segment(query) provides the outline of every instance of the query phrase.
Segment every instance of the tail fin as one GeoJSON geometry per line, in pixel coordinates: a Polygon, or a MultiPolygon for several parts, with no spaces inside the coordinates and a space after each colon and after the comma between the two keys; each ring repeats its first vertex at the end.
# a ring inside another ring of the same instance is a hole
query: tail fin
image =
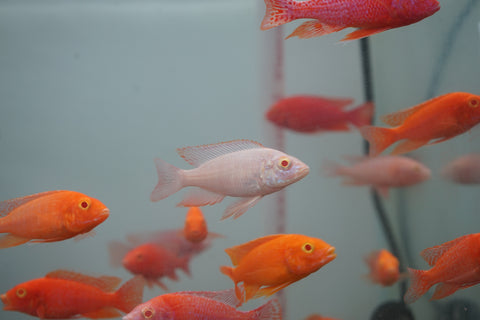
{"type": "Polygon", "coordinates": [[[286,6],[288,1],[282,0],[264,0],[266,7],[266,12],[263,20],[261,24],[261,30],[267,30],[276,27],[294,20],[295,18],[291,16],[288,12],[288,8],[286,6]]]}
{"type": "Polygon", "coordinates": [[[408,270],[410,277],[411,284],[404,297],[404,301],[408,304],[414,302],[427,292],[432,285],[428,280],[425,275],[425,271],[408,268],[408,270]]]}
{"type": "Polygon", "coordinates": [[[143,291],[145,284],[145,279],[141,276],[136,276],[130,280],[125,283],[119,290],[115,292],[115,296],[116,300],[115,307],[126,313],[128,313],[135,307],[142,302],[143,296],[143,291]]]}
{"type": "Polygon", "coordinates": [[[182,189],[181,169],[178,168],[158,158],[154,159],[156,167],[158,178],[158,182],[156,186],[152,192],[150,197],[151,201],[155,202],[163,199],[173,194],[182,189]]]}
{"type": "Polygon", "coordinates": [[[394,132],[392,129],[372,126],[364,126],[360,128],[360,132],[364,138],[368,141],[370,145],[370,149],[369,154],[371,156],[375,156],[379,154],[387,148],[396,141],[396,137],[394,132]]]}
{"type": "Polygon", "coordinates": [[[239,302],[238,306],[240,306],[244,301],[244,292],[243,288],[240,288],[237,283],[233,275],[233,268],[231,267],[225,266],[221,266],[220,268],[220,272],[227,276],[231,278],[235,285],[235,294],[239,302]]]}
{"type": "Polygon", "coordinates": [[[358,127],[366,126],[371,124],[373,114],[374,110],[374,106],[373,102],[367,102],[363,104],[352,110],[348,113],[350,122],[355,126],[358,127]]]}
{"type": "Polygon", "coordinates": [[[282,314],[279,302],[277,299],[273,299],[256,309],[249,312],[250,313],[254,315],[251,319],[260,320],[272,319],[273,320],[278,320],[282,319],[282,314]]]}

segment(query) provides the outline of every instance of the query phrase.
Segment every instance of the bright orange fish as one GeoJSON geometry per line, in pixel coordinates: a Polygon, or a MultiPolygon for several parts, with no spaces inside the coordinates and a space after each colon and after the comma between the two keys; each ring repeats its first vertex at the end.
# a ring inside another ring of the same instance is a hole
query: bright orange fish
{"type": "Polygon", "coordinates": [[[190,207],[186,215],[184,227],[183,232],[183,236],[189,241],[193,243],[198,243],[204,241],[208,237],[212,238],[223,237],[222,235],[215,233],[209,232],[208,229],[206,220],[200,208],[198,207],[190,207]]]}
{"type": "Polygon", "coordinates": [[[335,318],[325,317],[324,317],[318,314],[313,314],[304,319],[307,320],[339,320],[335,318]]]}
{"type": "Polygon", "coordinates": [[[363,137],[370,142],[370,156],[375,156],[379,154],[395,142],[403,141],[397,145],[391,154],[402,154],[416,149],[428,144],[429,145],[441,142],[452,138],[467,131],[480,122],[480,96],[462,92],[453,92],[432,99],[415,106],[408,109],[386,115],[381,118],[383,122],[396,127],[392,128],[385,128],[370,126],[361,127],[360,131],[363,137]]]}
{"type": "Polygon", "coordinates": [[[453,240],[437,246],[423,250],[420,254],[431,267],[429,270],[422,270],[408,269],[411,279],[411,285],[404,297],[405,303],[413,303],[428,291],[433,285],[438,284],[431,299],[434,300],[443,298],[448,296],[460,289],[464,289],[480,283],[480,233],[462,236],[453,240]]]}
{"type": "Polygon", "coordinates": [[[80,316],[90,318],[112,318],[121,316],[120,310],[126,313],[130,312],[135,306],[142,302],[144,280],[140,277],[134,278],[124,284],[121,288],[114,292],[114,290],[122,280],[116,277],[102,276],[97,278],[70,271],[59,270],[48,273],[45,277],[28,281],[14,287],[0,296],[4,306],[3,310],[16,311],[21,312],[44,319],[68,319],[80,316]]]}
{"type": "Polygon", "coordinates": [[[91,231],[95,227],[107,219],[109,215],[109,209],[102,203],[98,200],[81,193],[72,191],[59,190],[57,191],[50,191],[4,201],[0,203],[0,233],[9,233],[0,237],[0,248],[5,248],[20,245],[29,241],[36,242],[48,242],[59,241],[74,237],[91,231]]]}
{"type": "Polygon", "coordinates": [[[225,250],[235,267],[221,266],[220,271],[231,278],[235,284],[235,292],[239,301],[244,302],[262,296],[268,296],[305,277],[318,270],[336,257],[335,248],[320,239],[297,234],[277,234],[259,238],[238,246],[233,247],[225,250]],[[238,285],[239,282],[243,283],[244,293],[238,285]]]}
{"type": "Polygon", "coordinates": [[[390,286],[397,282],[399,278],[400,274],[399,269],[399,262],[397,258],[388,251],[384,249],[372,252],[371,254],[366,257],[366,262],[370,269],[369,278],[375,283],[377,283],[383,286],[390,286]]]}

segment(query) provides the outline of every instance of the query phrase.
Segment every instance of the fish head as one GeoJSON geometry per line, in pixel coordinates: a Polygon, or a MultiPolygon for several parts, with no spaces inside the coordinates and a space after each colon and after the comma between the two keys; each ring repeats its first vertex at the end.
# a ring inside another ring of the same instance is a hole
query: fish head
{"type": "Polygon", "coordinates": [[[466,131],[480,122],[480,96],[466,93],[461,96],[463,100],[461,107],[457,109],[455,116],[459,124],[464,126],[466,131]]]}
{"type": "Polygon", "coordinates": [[[164,302],[164,298],[161,296],[157,296],[157,297],[137,306],[129,313],[122,318],[122,320],[174,320],[174,315],[169,309],[168,305],[164,302]]]}
{"type": "Polygon", "coordinates": [[[391,7],[393,11],[392,15],[397,19],[401,21],[403,25],[413,23],[421,20],[427,17],[432,15],[440,9],[440,5],[438,0],[392,0],[391,7]]]}
{"type": "Polygon", "coordinates": [[[263,188],[264,186],[265,192],[270,193],[277,191],[287,186],[300,180],[309,174],[309,166],[296,158],[279,151],[271,150],[274,152],[269,153],[268,157],[265,161],[263,171],[261,176],[263,188]]]}
{"type": "Polygon", "coordinates": [[[196,243],[200,242],[207,237],[208,231],[206,221],[199,207],[191,207],[188,211],[185,221],[184,230],[184,235],[187,240],[191,242],[196,243]]]}
{"type": "Polygon", "coordinates": [[[123,266],[133,274],[140,275],[147,277],[158,277],[164,275],[166,271],[171,270],[174,268],[176,260],[176,256],[172,253],[158,245],[147,243],[136,247],[128,252],[125,256],[122,261],[123,266]]]}
{"type": "Polygon", "coordinates": [[[405,161],[398,161],[394,169],[395,171],[394,175],[397,180],[396,182],[398,186],[406,186],[422,182],[430,179],[431,175],[431,170],[427,167],[421,163],[408,158],[398,158],[405,161]]]}
{"type": "Polygon", "coordinates": [[[378,275],[377,275],[383,285],[388,286],[394,284],[399,278],[399,263],[398,259],[389,252],[383,249],[379,254],[377,263],[375,268],[378,275]]]}
{"type": "Polygon", "coordinates": [[[3,310],[16,311],[27,313],[32,315],[36,315],[36,311],[38,304],[39,299],[37,290],[35,288],[31,288],[27,283],[23,283],[14,287],[5,293],[0,295],[0,298],[3,304],[3,310]]]}
{"type": "Polygon", "coordinates": [[[293,273],[300,276],[305,276],[316,271],[336,258],[335,248],[319,238],[308,237],[303,235],[292,235],[286,244],[285,257],[286,264],[289,270],[293,273]]]}
{"type": "Polygon", "coordinates": [[[94,198],[79,193],[71,198],[65,210],[65,225],[66,229],[75,234],[79,234],[88,232],[108,218],[109,214],[109,209],[100,201],[94,198]]]}

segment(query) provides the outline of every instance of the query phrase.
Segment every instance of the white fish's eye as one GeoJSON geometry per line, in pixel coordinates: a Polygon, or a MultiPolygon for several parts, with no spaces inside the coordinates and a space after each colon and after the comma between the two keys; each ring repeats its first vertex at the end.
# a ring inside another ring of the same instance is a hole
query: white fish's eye
{"type": "Polygon", "coordinates": [[[290,168],[291,166],[291,162],[289,158],[283,157],[278,160],[278,167],[283,170],[286,170],[290,168]]]}
{"type": "Polygon", "coordinates": [[[144,319],[149,319],[153,317],[155,313],[155,310],[153,308],[149,307],[146,307],[142,309],[142,312],[144,319]]]}

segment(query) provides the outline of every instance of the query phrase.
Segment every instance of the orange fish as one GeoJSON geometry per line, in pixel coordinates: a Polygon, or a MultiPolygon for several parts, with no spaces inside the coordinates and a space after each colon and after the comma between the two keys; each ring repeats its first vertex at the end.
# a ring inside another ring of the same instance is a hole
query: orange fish
{"type": "Polygon", "coordinates": [[[44,319],[68,319],[80,316],[90,318],[112,318],[121,316],[120,310],[126,313],[130,312],[135,306],[142,302],[144,281],[139,277],[134,278],[127,282],[117,291],[113,291],[122,280],[116,277],[102,276],[97,278],[70,271],[57,270],[47,274],[44,278],[35,279],[19,284],[0,296],[4,306],[3,310],[16,311],[21,312],[44,319]]]}
{"type": "Polygon", "coordinates": [[[318,314],[313,314],[304,319],[307,320],[339,320],[335,318],[325,317],[324,317],[318,314]]]}
{"type": "Polygon", "coordinates": [[[95,227],[108,218],[109,214],[109,209],[102,203],[98,200],[81,193],[70,191],[59,190],[57,191],[49,191],[19,198],[12,199],[0,202],[0,233],[9,233],[0,237],[0,248],[5,248],[20,245],[29,241],[36,242],[49,242],[65,240],[91,231],[95,227]]]}
{"type": "Polygon", "coordinates": [[[370,269],[369,278],[375,283],[377,283],[383,286],[390,286],[397,282],[399,278],[400,274],[399,269],[399,262],[397,258],[388,251],[384,249],[372,252],[365,260],[370,269]]]}
{"type": "Polygon", "coordinates": [[[268,296],[305,277],[318,270],[336,257],[335,248],[320,239],[297,234],[277,234],[259,238],[238,246],[233,247],[225,250],[235,267],[221,266],[220,271],[231,278],[235,284],[235,292],[238,299],[242,302],[262,296],[268,296]],[[238,285],[239,282],[243,283],[244,293],[238,285]]]}
{"type": "Polygon", "coordinates": [[[465,132],[480,122],[480,96],[462,92],[453,92],[432,99],[415,106],[408,109],[386,115],[381,118],[383,122],[396,127],[392,128],[386,128],[370,126],[361,127],[360,131],[363,137],[370,142],[370,156],[375,156],[379,154],[395,142],[402,141],[393,150],[392,154],[402,154],[416,149],[428,144],[429,145],[445,141],[465,132]]]}
{"type": "Polygon", "coordinates": [[[428,291],[430,287],[438,283],[431,299],[434,300],[443,298],[448,296],[460,289],[464,289],[474,285],[480,282],[480,233],[476,233],[463,236],[437,246],[423,250],[420,254],[431,267],[429,270],[422,270],[408,269],[411,279],[411,284],[404,297],[405,303],[413,303],[428,291]]]}

